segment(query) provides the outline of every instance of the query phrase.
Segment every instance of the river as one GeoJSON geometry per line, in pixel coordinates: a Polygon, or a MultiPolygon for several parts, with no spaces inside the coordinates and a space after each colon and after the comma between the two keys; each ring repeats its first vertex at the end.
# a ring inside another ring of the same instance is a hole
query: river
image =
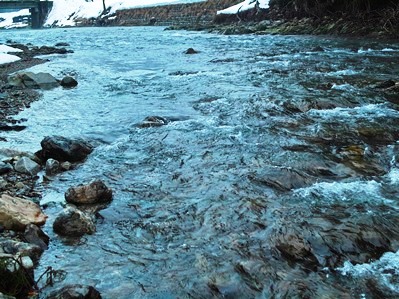
{"type": "Polygon", "coordinates": [[[49,72],[59,79],[68,74],[75,77],[80,84],[74,89],[56,89],[43,92],[43,98],[15,117],[27,119],[25,131],[6,133],[7,142],[0,145],[35,152],[44,136],[57,135],[86,138],[97,147],[82,165],[38,186],[43,193],[42,203],[49,218],[43,229],[52,239],[36,270],[36,278],[48,267],[65,271],[64,279],[45,289],[45,293],[69,283],[80,283],[95,286],[105,298],[399,298],[399,216],[398,205],[399,183],[398,152],[399,128],[398,95],[373,88],[375,84],[390,79],[398,79],[399,43],[349,38],[298,36],[228,36],[198,32],[166,31],[161,27],[119,27],[2,31],[2,39],[37,45],[53,45],[59,42],[68,42],[75,53],[45,57],[51,60],[30,70],[49,72]],[[98,214],[96,233],[73,241],[61,238],[52,231],[53,218],[65,205],[64,192],[71,186],[89,182],[96,177],[103,180],[114,190],[114,201],[98,214]],[[168,118],[170,122],[163,127],[140,128],[135,124],[152,115],[168,118]],[[199,52],[191,56],[183,52],[191,47],[199,52]]]}

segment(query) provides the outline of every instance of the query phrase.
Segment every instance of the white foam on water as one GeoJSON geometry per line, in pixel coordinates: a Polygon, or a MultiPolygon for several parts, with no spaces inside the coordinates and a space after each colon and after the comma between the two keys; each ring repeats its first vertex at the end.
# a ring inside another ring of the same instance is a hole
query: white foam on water
{"type": "Polygon", "coordinates": [[[305,198],[315,198],[315,196],[323,200],[331,202],[352,202],[389,203],[393,202],[385,198],[380,194],[381,187],[381,183],[380,183],[373,180],[369,181],[340,182],[322,182],[314,184],[312,186],[295,190],[294,194],[298,195],[305,198]]]}
{"type": "Polygon", "coordinates": [[[342,118],[361,118],[368,117],[366,118],[389,117],[399,117],[398,111],[389,108],[383,103],[381,104],[370,104],[362,106],[351,108],[346,108],[338,107],[333,109],[321,110],[311,109],[308,113],[312,116],[337,117],[342,118]]]}
{"type": "Polygon", "coordinates": [[[388,252],[382,255],[381,259],[368,263],[354,265],[348,261],[344,263],[343,267],[335,269],[345,276],[350,276],[356,278],[366,278],[370,277],[378,279],[379,283],[386,287],[395,292],[399,292],[399,251],[395,252],[388,252]]]}

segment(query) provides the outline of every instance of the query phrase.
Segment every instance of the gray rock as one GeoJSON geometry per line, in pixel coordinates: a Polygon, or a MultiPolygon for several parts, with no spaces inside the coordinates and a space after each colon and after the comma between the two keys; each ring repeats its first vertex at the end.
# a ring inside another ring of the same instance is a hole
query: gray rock
{"type": "Polygon", "coordinates": [[[9,163],[1,162],[0,163],[0,175],[6,174],[12,171],[13,169],[13,168],[9,163]]]}
{"type": "Polygon", "coordinates": [[[61,163],[60,168],[61,166],[61,170],[66,171],[70,170],[71,168],[72,170],[72,164],[70,162],[66,161],[66,162],[61,163]]]}
{"type": "Polygon", "coordinates": [[[63,78],[60,83],[62,87],[68,88],[72,88],[77,86],[78,84],[78,82],[73,78],[69,76],[67,76],[63,78]]]}
{"type": "Polygon", "coordinates": [[[24,238],[28,243],[36,245],[40,247],[43,251],[47,250],[49,242],[49,238],[38,226],[31,224],[25,228],[24,234],[24,238]]]}
{"type": "Polygon", "coordinates": [[[46,161],[45,169],[46,175],[51,175],[49,176],[56,174],[60,172],[61,167],[59,161],[51,158],[46,161]]]}
{"type": "Polygon", "coordinates": [[[102,299],[101,295],[95,288],[91,286],[77,285],[67,285],[60,289],[52,292],[49,295],[46,299],[102,299]]]}
{"type": "Polygon", "coordinates": [[[53,224],[53,228],[56,233],[63,236],[79,237],[85,234],[91,234],[95,232],[95,225],[91,217],[90,217],[84,213],[77,209],[72,207],[68,207],[64,210],[59,214],[58,214],[53,224]]]}
{"type": "Polygon", "coordinates": [[[96,180],[87,185],[81,185],[74,187],[68,189],[65,194],[65,198],[67,202],[77,204],[91,204],[108,202],[112,200],[112,190],[106,186],[104,182],[100,180],[96,180]]]}
{"type": "Polygon", "coordinates": [[[42,150],[39,154],[44,161],[51,158],[59,161],[80,162],[84,160],[93,150],[93,147],[87,142],[81,139],[70,139],[60,136],[53,136],[49,137],[45,137],[41,142],[42,150]]]}
{"type": "Polygon", "coordinates": [[[8,79],[8,83],[14,86],[21,87],[33,88],[48,89],[54,88],[59,86],[59,82],[52,75],[48,73],[39,73],[27,72],[23,72],[15,75],[10,76],[8,79]]]}
{"type": "Polygon", "coordinates": [[[26,174],[29,174],[33,176],[37,174],[40,170],[40,165],[35,162],[29,158],[27,157],[22,157],[15,163],[14,168],[14,169],[18,172],[26,174]]]}
{"type": "Polygon", "coordinates": [[[15,256],[28,256],[30,257],[32,261],[37,262],[42,254],[44,250],[43,250],[38,246],[34,244],[30,244],[25,242],[21,242],[12,240],[2,240],[4,241],[0,241],[0,253],[5,254],[9,254],[15,256]]]}

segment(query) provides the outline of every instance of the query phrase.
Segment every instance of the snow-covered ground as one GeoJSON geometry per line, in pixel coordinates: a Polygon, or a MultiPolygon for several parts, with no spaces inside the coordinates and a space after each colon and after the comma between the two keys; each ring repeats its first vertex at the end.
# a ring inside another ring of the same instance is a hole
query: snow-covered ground
{"type": "MultiPolygon", "coordinates": [[[[94,0],[88,2],[84,0],[54,0],[53,8],[49,15],[45,24],[47,26],[57,25],[58,26],[74,26],[77,19],[82,18],[97,18],[103,11],[103,5],[102,0],[94,0]]],[[[105,0],[105,6],[110,9],[109,15],[117,11],[117,10],[133,8],[148,7],[158,6],[171,4],[186,3],[201,2],[205,0],[105,0]]]]}
{"type": "MultiPolygon", "coordinates": [[[[76,26],[76,21],[82,18],[97,18],[103,11],[103,4],[102,0],[53,0],[53,7],[45,23],[45,26],[76,26]]],[[[149,7],[158,6],[171,4],[186,3],[201,2],[206,0],[105,0],[105,6],[110,9],[109,15],[118,10],[132,8],[149,7]]],[[[0,16],[5,21],[0,21],[0,28],[12,28],[24,26],[28,26],[25,24],[16,24],[12,22],[13,17],[30,14],[28,8],[17,12],[7,13],[1,13],[0,16]]],[[[234,14],[238,12],[250,9],[255,7],[257,0],[245,0],[244,2],[218,12],[218,14],[234,14]]],[[[269,0],[258,0],[259,6],[261,8],[269,8],[269,0]]]]}
{"type": "Polygon", "coordinates": [[[26,23],[21,22],[19,23],[13,23],[13,19],[14,17],[25,16],[30,16],[30,14],[29,9],[25,9],[14,12],[0,13],[0,28],[17,28],[26,27],[29,25],[26,23]]]}
{"type": "Polygon", "coordinates": [[[0,45],[0,64],[4,64],[14,62],[20,60],[20,58],[14,55],[8,54],[9,53],[13,53],[22,52],[22,50],[10,47],[6,45],[0,45]]]}
{"type": "Polygon", "coordinates": [[[236,14],[241,11],[249,10],[250,9],[255,8],[256,2],[258,2],[259,8],[264,9],[269,8],[269,0],[246,0],[238,4],[217,12],[217,14],[236,14]]]}

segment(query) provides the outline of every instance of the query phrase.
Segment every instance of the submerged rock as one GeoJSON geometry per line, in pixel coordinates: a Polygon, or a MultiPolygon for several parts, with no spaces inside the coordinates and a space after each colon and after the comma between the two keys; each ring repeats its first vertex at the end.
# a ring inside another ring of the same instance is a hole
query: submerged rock
{"type": "Polygon", "coordinates": [[[138,127],[143,128],[153,127],[157,127],[165,125],[169,123],[169,120],[163,117],[157,116],[148,116],[142,122],[138,124],[138,127]]]}
{"type": "Polygon", "coordinates": [[[31,201],[16,197],[13,197],[6,194],[2,194],[0,198],[0,224],[6,229],[21,231],[25,230],[26,226],[32,224],[41,225],[45,223],[47,217],[41,210],[39,206],[31,201]]]}
{"type": "Polygon", "coordinates": [[[80,162],[84,160],[93,150],[93,147],[87,142],[81,139],[70,139],[60,136],[53,136],[49,137],[45,137],[41,142],[42,150],[38,154],[44,161],[51,158],[59,161],[80,162]]]}
{"type": "Polygon", "coordinates": [[[87,185],[81,185],[76,187],[72,187],[67,190],[65,194],[65,198],[67,202],[77,204],[91,204],[108,202],[112,200],[112,190],[106,186],[104,182],[100,180],[96,180],[87,185]]]}
{"type": "Polygon", "coordinates": [[[75,208],[71,207],[67,207],[67,208],[63,210],[60,214],[58,214],[54,222],[53,227],[54,231],[58,234],[64,236],[75,237],[79,237],[85,234],[91,234],[95,232],[95,225],[91,217],[90,217],[81,211],[75,208]]]}
{"type": "Polygon", "coordinates": [[[94,288],[95,287],[76,284],[77,285],[70,285],[64,286],[64,287],[49,294],[46,299],[101,299],[101,294],[94,288]]]}

